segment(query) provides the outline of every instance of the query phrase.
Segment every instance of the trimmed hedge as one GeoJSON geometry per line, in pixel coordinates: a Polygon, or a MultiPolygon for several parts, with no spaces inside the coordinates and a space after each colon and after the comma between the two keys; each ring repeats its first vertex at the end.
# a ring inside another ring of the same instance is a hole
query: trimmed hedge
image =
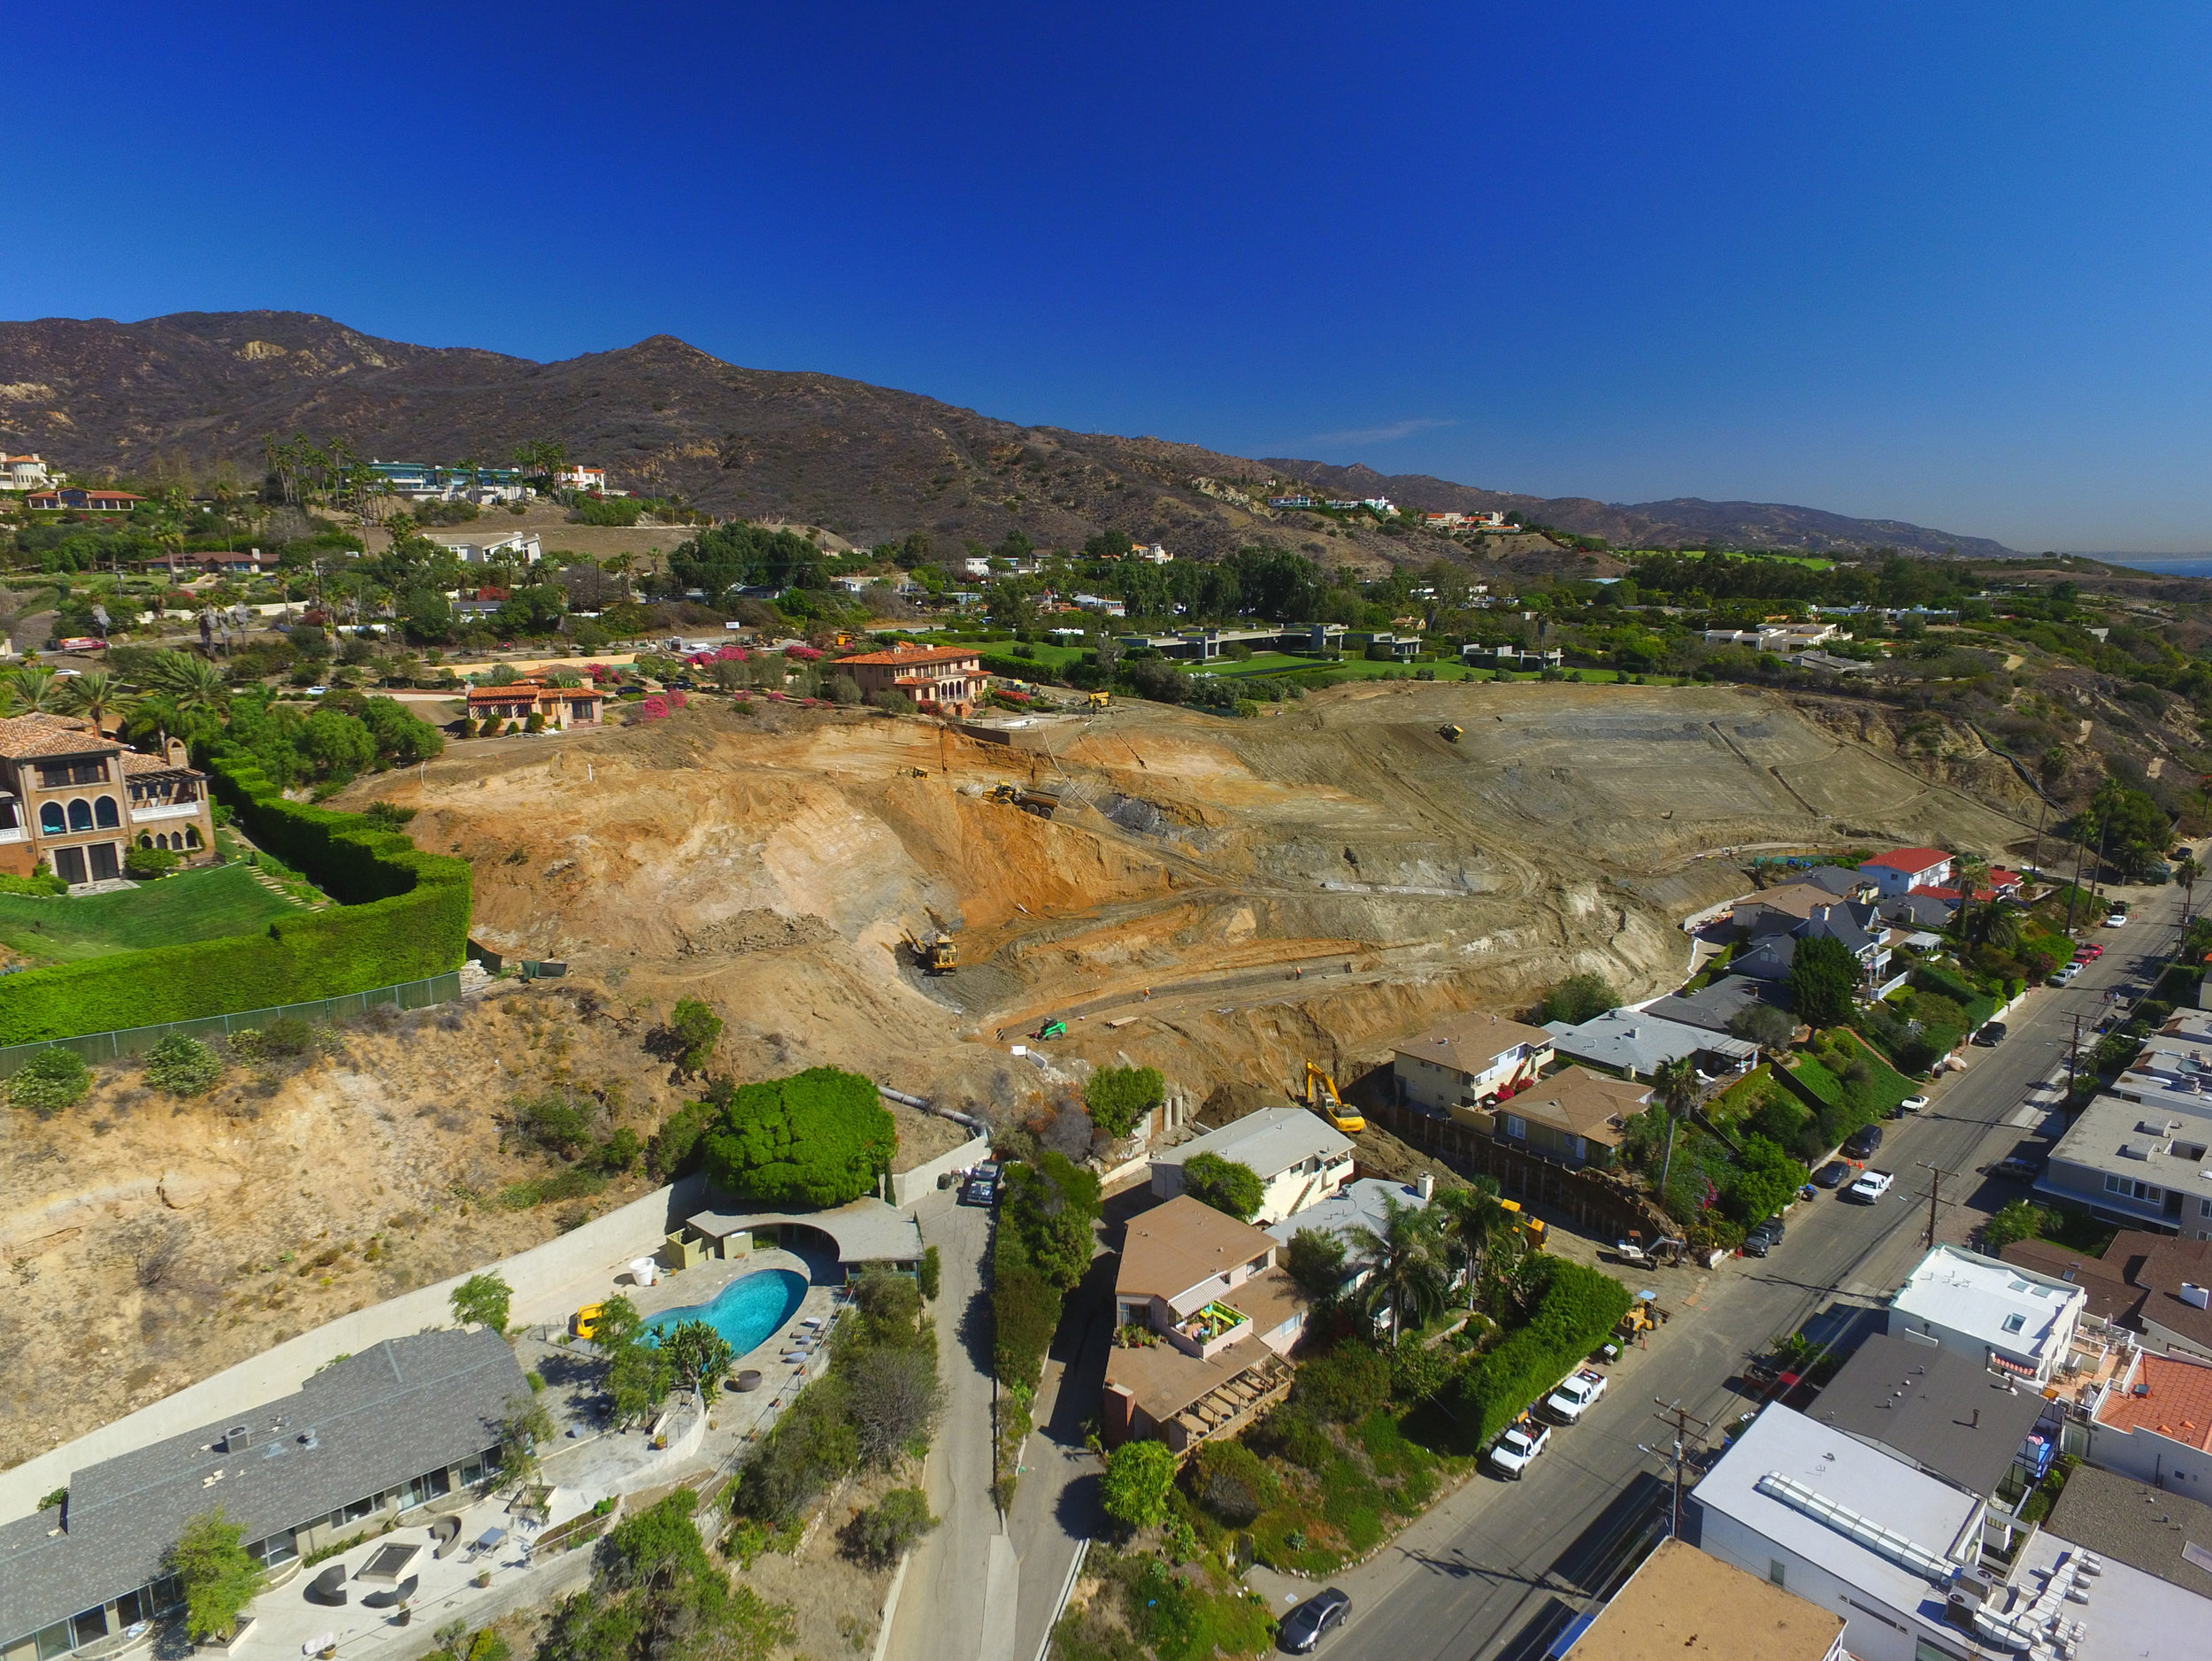
{"type": "Polygon", "coordinates": [[[1619,1322],[1633,1300],[1625,1284],[1597,1271],[1563,1259],[1552,1261],[1546,1291],[1531,1321],[1469,1366],[1462,1376],[1457,1391],[1464,1413],[1462,1423],[1472,1429],[1477,1443],[1487,1442],[1587,1356],[1619,1322]]]}
{"type": "Polygon", "coordinates": [[[465,957],[473,896],[471,869],[464,860],[425,853],[403,834],[378,827],[362,816],[287,801],[244,751],[225,743],[207,761],[217,796],[232,808],[255,841],[341,902],[339,908],[277,919],[264,933],[109,956],[0,979],[0,1045],[11,1045],[306,1002],[433,977],[458,967],[465,957]]]}

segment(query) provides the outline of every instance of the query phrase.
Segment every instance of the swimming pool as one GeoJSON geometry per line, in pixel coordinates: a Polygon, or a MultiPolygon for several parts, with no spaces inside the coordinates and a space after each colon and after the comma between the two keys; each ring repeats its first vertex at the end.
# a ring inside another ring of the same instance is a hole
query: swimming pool
{"type": "Polygon", "coordinates": [[[735,1280],[708,1303],[673,1308],[651,1316],[643,1324],[646,1330],[658,1333],[692,1320],[704,1320],[727,1341],[739,1358],[775,1334],[799,1308],[809,1284],[807,1277],[790,1270],[762,1270],[735,1280]]]}

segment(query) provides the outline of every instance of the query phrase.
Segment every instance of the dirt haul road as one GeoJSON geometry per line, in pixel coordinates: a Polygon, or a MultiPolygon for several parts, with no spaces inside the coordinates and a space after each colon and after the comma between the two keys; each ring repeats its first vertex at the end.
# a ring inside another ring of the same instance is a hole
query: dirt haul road
{"type": "Polygon", "coordinates": [[[465,853],[476,865],[479,937],[619,981],[629,999],[709,998],[732,1020],[726,1052],[741,1067],[838,1062],[926,1093],[987,1103],[1031,1087],[1003,1044],[1050,1014],[1075,1015],[1065,1051],[1100,1061],[1125,1052],[1200,1094],[1227,1079],[1286,1080],[1304,1055],[1355,1053],[1458,1007],[1510,1007],[1570,972],[1599,971],[1632,995],[1672,984],[1688,960],[1676,919],[1746,886],[1720,848],[1755,843],[1932,842],[1993,854],[2033,833],[2032,805],[2001,761],[1955,749],[1939,763],[1908,763],[1865,705],[1805,706],[1736,689],[1401,682],[1340,688],[1245,722],[1134,703],[1055,729],[1049,755],[973,742],[923,721],[695,702],[665,722],[552,740],[465,743],[426,769],[373,787],[423,811],[411,827],[424,847],[465,853]],[[959,941],[959,973],[925,978],[902,941],[936,920],[959,941]],[[1061,790],[1049,820],[988,797],[1008,781],[1061,790]]]}

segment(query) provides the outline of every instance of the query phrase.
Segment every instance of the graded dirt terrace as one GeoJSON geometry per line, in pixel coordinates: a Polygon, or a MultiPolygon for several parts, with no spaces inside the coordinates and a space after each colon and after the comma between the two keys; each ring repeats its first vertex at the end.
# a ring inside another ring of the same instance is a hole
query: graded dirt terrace
{"type": "MultiPolygon", "coordinates": [[[[1309,1056],[1352,1074],[1398,1038],[1458,1009],[1515,1010],[1569,972],[1597,970],[1632,997],[1675,985],[1690,956],[1678,919],[1750,886],[1727,849],[1928,842],[1993,855],[2033,838],[2032,805],[2008,767],[1962,732],[1935,761],[1902,759],[1879,712],[1728,689],[1402,682],[1345,686],[1244,722],[1137,703],[1054,729],[1049,753],[976,742],[921,720],[695,700],[667,720],[547,738],[462,742],[426,767],[365,781],[340,805],[386,796],[414,808],[417,842],[472,861],[478,939],[513,956],[565,959],[570,975],[336,1035],[334,1051],[181,1103],[145,1089],[134,1067],[107,1069],[88,1101],[51,1121],[0,1114],[0,1253],[12,1271],[0,1342],[18,1360],[0,1422],[0,1464],[12,1464],[350,1308],[514,1252],[644,1188],[638,1173],[586,1200],[501,1210],[501,1188],[558,1166],[502,1139],[513,1098],[561,1084],[591,1097],[603,1125],[648,1134],[690,1089],[647,1044],[677,997],[705,998],[727,1023],[713,1068],[741,1080],[833,1063],[938,1103],[1035,1125],[1079,1091],[1083,1062],[1154,1064],[1195,1099],[1229,1083],[1281,1093],[1309,1056]],[[959,973],[925,978],[903,941],[936,925],[959,942],[959,973]],[[1060,789],[1051,819],[987,798],[1000,781],[1060,789]],[[1024,1058],[1010,1049],[1049,1014],[1071,1031],[1024,1058]]],[[[948,1121],[900,1111],[901,1167],[921,1164],[965,1134],[948,1121]]]]}

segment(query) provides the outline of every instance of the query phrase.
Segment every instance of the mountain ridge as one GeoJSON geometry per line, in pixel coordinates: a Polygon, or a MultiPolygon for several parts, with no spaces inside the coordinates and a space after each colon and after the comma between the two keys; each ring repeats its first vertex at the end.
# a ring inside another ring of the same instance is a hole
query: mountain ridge
{"type": "Polygon", "coordinates": [[[1041,545],[1072,546],[1105,529],[1194,554],[1218,554],[1263,535],[1335,564],[1425,561],[1448,550],[1426,534],[1394,535],[1263,506],[1274,473],[1348,494],[1381,494],[1423,511],[1500,509],[1620,546],[1708,544],[1832,550],[1877,546],[1993,558],[2013,554],[2001,543],[1888,520],[1865,520],[1787,504],[1677,501],[1629,504],[1486,490],[1424,474],[1385,475],[1363,464],[1242,458],[1179,442],[1016,424],[918,394],[816,372],[745,369],[664,333],[627,346],[544,363],[472,347],[428,347],[369,335],[316,313],[184,311],[137,321],[56,318],[0,323],[0,448],[37,450],[70,471],[93,474],[234,466],[246,478],[261,471],[263,434],[344,437],[363,453],[387,459],[501,461],[526,439],[558,439],[572,456],[607,465],[616,488],[680,493],[717,513],[814,524],[864,544],[924,529],[940,537],[993,543],[1017,528],[1041,545]]]}

